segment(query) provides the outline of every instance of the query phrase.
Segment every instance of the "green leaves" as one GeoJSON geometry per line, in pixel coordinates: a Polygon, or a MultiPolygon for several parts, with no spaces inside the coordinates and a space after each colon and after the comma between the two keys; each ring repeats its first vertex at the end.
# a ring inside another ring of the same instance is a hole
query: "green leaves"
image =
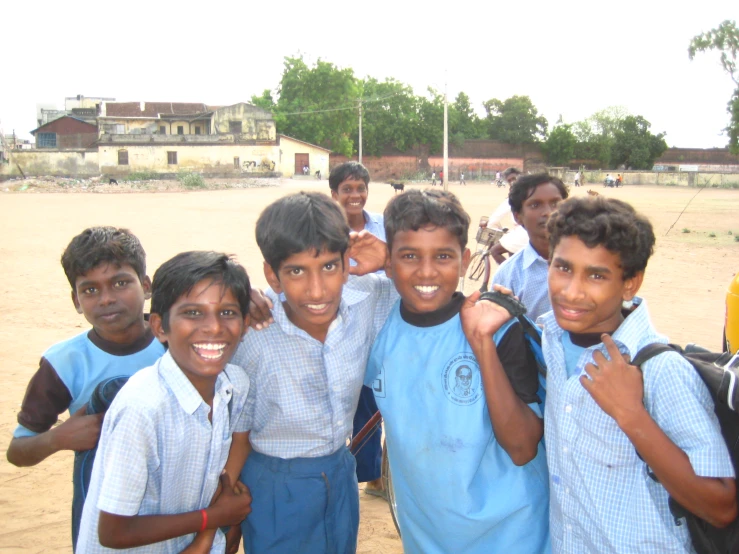
{"type": "Polygon", "coordinates": [[[545,117],[539,115],[537,110],[528,96],[514,96],[503,101],[492,99],[483,103],[488,115],[486,120],[489,138],[512,144],[521,144],[538,142],[546,137],[548,123],[545,117]]]}
{"type": "Polygon", "coordinates": [[[739,55],[739,29],[734,21],[726,20],[716,28],[696,36],[692,39],[688,49],[689,57],[692,61],[697,53],[713,50],[719,51],[722,66],[737,87],[728,103],[727,108],[730,118],[728,126],[724,129],[729,137],[729,147],[732,153],[739,154],[739,71],[737,67],[737,59],[739,55]]]}
{"type": "Polygon", "coordinates": [[[543,146],[543,149],[547,157],[548,162],[555,166],[567,166],[574,157],[577,140],[571,125],[562,124],[557,126],[552,130],[543,146]]]}

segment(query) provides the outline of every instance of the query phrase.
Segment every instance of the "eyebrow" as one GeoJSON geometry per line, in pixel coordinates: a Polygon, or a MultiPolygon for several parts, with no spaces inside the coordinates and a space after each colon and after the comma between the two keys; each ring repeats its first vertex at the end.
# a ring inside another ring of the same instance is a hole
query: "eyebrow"
{"type": "MultiPolygon", "coordinates": [[[[281,271],[285,270],[300,269],[304,269],[305,267],[304,265],[292,264],[285,264],[280,269],[281,271]]],[[[338,256],[330,260],[326,261],[321,265],[333,264],[337,264],[342,260],[341,256],[338,256]]]]}
{"type": "MultiPolygon", "coordinates": [[[[612,271],[607,267],[601,266],[589,265],[585,268],[588,273],[612,274],[612,271]]],[[[557,264],[572,267],[572,263],[560,257],[556,257],[552,260],[551,264],[557,264]]]]}
{"type": "MultiPolygon", "coordinates": [[[[458,253],[458,250],[452,247],[445,247],[439,248],[434,250],[434,252],[450,253],[458,253]]],[[[397,252],[402,252],[406,251],[413,252],[417,251],[421,249],[421,247],[402,246],[397,249],[397,252]]]]}
{"type": "MultiPolygon", "coordinates": [[[[108,279],[112,281],[123,279],[121,278],[131,278],[131,274],[124,272],[118,272],[108,279]]],[[[96,285],[99,281],[89,280],[84,280],[76,286],[81,288],[86,287],[92,285],[96,285]]]]}

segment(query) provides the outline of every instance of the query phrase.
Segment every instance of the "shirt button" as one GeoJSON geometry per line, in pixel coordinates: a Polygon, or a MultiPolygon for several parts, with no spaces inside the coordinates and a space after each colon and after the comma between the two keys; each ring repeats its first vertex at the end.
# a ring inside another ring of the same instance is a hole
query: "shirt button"
{"type": "Polygon", "coordinates": [[[564,453],[567,453],[568,451],[568,447],[564,446],[562,449],[563,454],[564,453]]]}
{"type": "Polygon", "coordinates": [[[343,424],[343,420],[339,420],[338,422],[337,420],[337,425],[341,426],[343,424]]]}
{"type": "Polygon", "coordinates": [[[570,493],[570,490],[568,486],[566,489],[565,487],[565,493],[568,494],[570,493]]]}
{"type": "Polygon", "coordinates": [[[572,530],[572,526],[571,524],[567,524],[566,527],[567,531],[571,531],[572,530]]]}
{"type": "Polygon", "coordinates": [[[567,405],[565,408],[565,412],[568,413],[570,413],[572,411],[572,407],[571,405],[567,405]]]}

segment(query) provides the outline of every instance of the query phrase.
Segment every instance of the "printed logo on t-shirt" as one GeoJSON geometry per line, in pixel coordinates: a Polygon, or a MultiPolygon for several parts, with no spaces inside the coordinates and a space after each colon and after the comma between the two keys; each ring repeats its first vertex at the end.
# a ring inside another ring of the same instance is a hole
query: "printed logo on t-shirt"
{"type": "Polygon", "coordinates": [[[371,387],[376,397],[386,398],[386,394],[384,384],[384,366],[380,365],[376,378],[373,382],[371,387]]]}
{"type": "Polygon", "coordinates": [[[482,388],[481,377],[477,361],[472,353],[461,353],[454,356],[444,367],[442,374],[442,386],[448,399],[455,404],[463,406],[475,404],[482,396],[482,388]]]}

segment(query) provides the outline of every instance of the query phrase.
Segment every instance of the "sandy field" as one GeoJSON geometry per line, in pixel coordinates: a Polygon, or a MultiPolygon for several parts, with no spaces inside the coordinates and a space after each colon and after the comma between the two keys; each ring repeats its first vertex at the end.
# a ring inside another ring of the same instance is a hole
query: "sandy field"
{"type": "MultiPolygon", "coordinates": [[[[256,286],[265,286],[261,258],[254,237],[254,225],[262,208],[278,197],[303,189],[329,191],[327,182],[283,180],[272,187],[194,192],[139,192],[124,194],[0,192],[0,289],[3,295],[0,343],[2,382],[0,389],[0,450],[5,451],[16,423],[15,417],[27,385],[46,347],[83,331],[89,326],[71,305],[69,287],[58,261],[69,239],[89,225],[127,226],[139,236],[147,252],[149,275],[170,256],[184,250],[211,249],[234,253],[246,267],[256,286]]],[[[727,285],[739,267],[739,191],[666,187],[629,187],[610,190],[597,186],[597,192],[629,201],[652,220],[659,240],[640,294],[648,298],[655,325],[677,343],[695,342],[719,350],[725,311],[724,302],[727,285]]],[[[20,469],[0,461],[0,553],[71,553],[70,520],[72,454],[64,451],[31,469],[20,469]]],[[[361,494],[360,553],[401,553],[402,549],[384,500],[361,494]]],[[[488,215],[503,199],[507,189],[472,183],[464,187],[452,182],[451,187],[472,215],[471,248],[475,248],[474,237],[479,216],[488,215]]],[[[387,184],[373,183],[367,209],[380,212],[394,191],[387,184]]],[[[587,186],[571,190],[574,195],[586,194],[587,186]]],[[[467,293],[474,289],[474,283],[467,282],[467,293]]]]}

